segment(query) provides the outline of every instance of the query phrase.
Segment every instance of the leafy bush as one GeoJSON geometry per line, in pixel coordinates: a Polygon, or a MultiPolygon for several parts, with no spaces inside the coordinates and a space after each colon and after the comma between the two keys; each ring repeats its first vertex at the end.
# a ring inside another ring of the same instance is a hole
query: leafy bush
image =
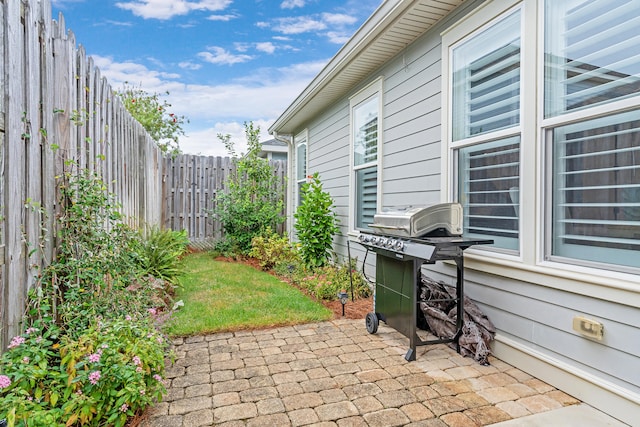
{"type": "Polygon", "coordinates": [[[371,289],[367,282],[362,275],[356,268],[357,265],[356,260],[352,260],[351,266],[347,263],[334,266],[330,265],[315,269],[312,274],[305,277],[299,282],[303,284],[308,292],[317,298],[327,300],[335,300],[339,291],[346,290],[351,296],[351,287],[353,282],[353,292],[354,298],[365,298],[371,295],[371,289]]]}
{"type": "Polygon", "coordinates": [[[284,263],[295,263],[298,259],[298,255],[286,236],[280,236],[268,229],[264,236],[257,236],[252,239],[252,247],[249,255],[259,261],[263,270],[268,270],[273,269],[276,265],[284,263]]]}
{"type": "Polygon", "coordinates": [[[302,201],[294,215],[296,219],[295,227],[300,245],[300,255],[304,263],[312,268],[325,266],[329,258],[334,236],[338,231],[337,218],[333,209],[333,201],[330,195],[322,189],[322,185],[317,172],[311,177],[311,181],[302,186],[302,201]]]}
{"type": "Polygon", "coordinates": [[[37,328],[29,328],[24,335],[14,337],[9,347],[0,360],[2,368],[0,379],[0,419],[6,418],[9,426],[30,426],[34,425],[61,426],[83,425],[88,426],[125,425],[128,418],[160,398],[166,390],[162,380],[165,352],[168,344],[165,338],[157,332],[149,320],[140,317],[126,319],[99,321],[76,339],[71,339],[67,336],[57,337],[57,328],[49,328],[42,331],[37,328]]]}
{"type": "Polygon", "coordinates": [[[183,268],[181,260],[182,255],[186,252],[189,242],[186,231],[163,230],[158,227],[152,227],[148,232],[147,236],[140,236],[140,244],[136,253],[136,257],[138,266],[145,275],[149,275],[155,278],[162,279],[172,284],[177,284],[178,278],[183,272],[183,268]]]}
{"type": "Polygon", "coordinates": [[[251,123],[245,125],[245,131],[247,139],[248,151],[244,156],[238,156],[229,135],[217,135],[225,145],[229,154],[236,165],[236,174],[229,177],[227,183],[228,191],[218,195],[215,201],[216,207],[212,213],[221,221],[224,231],[224,237],[230,250],[246,255],[251,249],[251,242],[254,237],[264,234],[269,227],[274,229],[276,225],[285,221],[281,214],[283,207],[283,191],[278,188],[277,178],[267,160],[258,157],[261,147],[258,139],[260,129],[251,123]]]}

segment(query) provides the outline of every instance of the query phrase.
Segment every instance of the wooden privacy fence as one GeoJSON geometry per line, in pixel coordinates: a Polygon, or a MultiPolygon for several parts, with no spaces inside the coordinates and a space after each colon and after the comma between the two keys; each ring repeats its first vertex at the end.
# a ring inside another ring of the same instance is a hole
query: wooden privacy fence
{"type": "MultiPolygon", "coordinates": [[[[216,194],[225,190],[225,181],[235,170],[230,159],[185,155],[165,159],[155,143],[138,122],[134,120],[82,47],[77,48],[74,35],[66,30],[63,15],[52,21],[50,0],[0,0],[0,191],[0,352],[5,348],[9,339],[18,333],[28,291],[35,283],[39,273],[55,256],[56,238],[54,219],[60,214],[58,183],[65,174],[88,170],[101,177],[110,193],[114,195],[130,225],[134,227],[163,226],[176,230],[186,229],[194,245],[205,244],[222,237],[221,225],[208,214],[215,206],[216,194]]],[[[273,162],[274,171],[280,178],[278,186],[285,191],[286,162],[273,162]]]]}
{"type": "MultiPolygon", "coordinates": [[[[229,177],[235,174],[236,170],[233,160],[227,157],[211,157],[188,155],[180,155],[173,158],[167,157],[164,162],[164,216],[163,227],[175,230],[186,230],[190,239],[192,246],[202,249],[210,248],[214,242],[223,236],[222,224],[211,215],[216,206],[216,196],[227,189],[225,183],[229,177]]],[[[277,186],[283,195],[286,190],[286,161],[269,161],[277,178],[277,186]]],[[[284,222],[277,231],[282,233],[284,229],[284,222]]],[[[285,205],[281,215],[287,214],[285,205]]]]}
{"type": "Polygon", "coordinates": [[[162,224],[162,154],[154,142],[129,114],[81,46],[77,49],[74,34],[67,32],[62,14],[56,22],[51,19],[50,0],[0,0],[0,91],[0,295],[0,350],[6,347],[7,339],[17,333],[24,310],[27,291],[35,282],[38,272],[53,258],[55,249],[54,218],[59,212],[57,191],[58,177],[69,171],[88,169],[99,175],[122,206],[122,211],[133,226],[162,224]]]}

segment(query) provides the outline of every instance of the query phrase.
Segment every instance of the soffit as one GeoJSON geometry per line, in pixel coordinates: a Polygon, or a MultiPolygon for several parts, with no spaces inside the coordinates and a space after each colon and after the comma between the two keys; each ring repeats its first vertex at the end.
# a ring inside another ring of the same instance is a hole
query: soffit
{"type": "Polygon", "coordinates": [[[270,133],[289,134],[299,131],[301,126],[320,112],[346,94],[364,79],[418,38],[465,0],[396,0],[384,2],[284,112],[269,129],[270,133]]]}

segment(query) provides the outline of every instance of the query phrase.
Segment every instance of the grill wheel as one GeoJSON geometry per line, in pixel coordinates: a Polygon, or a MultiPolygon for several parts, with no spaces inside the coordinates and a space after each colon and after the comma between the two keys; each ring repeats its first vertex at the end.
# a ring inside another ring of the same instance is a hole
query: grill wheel
{"type": "Polygon", "coordinates": [[[375,312],[369,312],[366,316],[365,320],[366,324],[366,328],[367,330],[370,334],[374,334],[377,332],[379,323],[378,317],[375,312]]]}

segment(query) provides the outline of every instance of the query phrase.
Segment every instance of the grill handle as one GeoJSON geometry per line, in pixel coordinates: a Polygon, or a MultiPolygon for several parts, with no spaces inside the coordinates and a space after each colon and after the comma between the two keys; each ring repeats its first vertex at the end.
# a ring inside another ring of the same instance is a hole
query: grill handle
{"type": "Polygon", "coordinates": [[[409,227],[405,226],[393,226],[377,224],[369,224],[369,227],[383,229],[399,230],[403,230],[407,232],[409,232],[409,227]]]}

